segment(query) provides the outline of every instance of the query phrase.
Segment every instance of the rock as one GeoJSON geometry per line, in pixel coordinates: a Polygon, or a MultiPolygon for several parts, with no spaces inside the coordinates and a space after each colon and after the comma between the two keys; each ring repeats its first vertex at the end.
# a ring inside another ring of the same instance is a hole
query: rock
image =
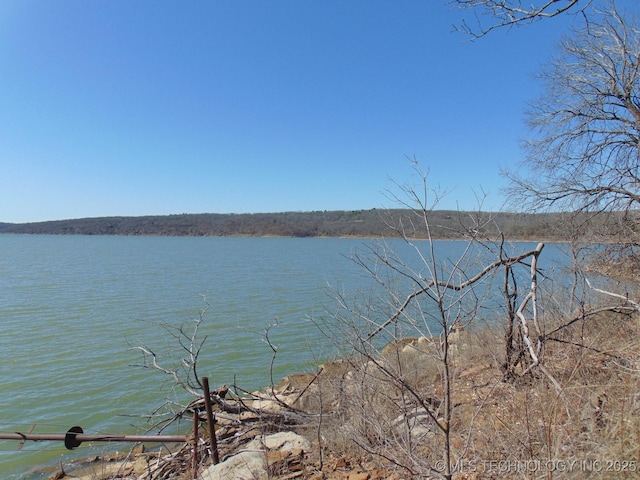
{"type": "Polygon", "coordinates": [[[407,337],[392,341],[388,344],[382,349],[382,356],[385,358],[392,358],[400,352],[407,346],[413,345],[419,342],[419,338],[415,337],[407,337]]]}
{"type": "MultiPolygon", "coordinates": [[[[284,413],[291,410],[281,403],[273,399],[266,398],[266,399],[253,400],[249,403],[251,407],[256,410],[272,413],[284,413]]],[[[294,397],[291,398],[283,396],[278,398],[287,405],[290,404],[286,401],[291,401],[293,404],[294,397]]]]}
{"type": "Polygon", "coordinates": [[[272,473],[292,472],[301,470],[303,453],[311,450],[311,442],[304,437],[292,432],[280,432],[269,435],[261,435],[248,442],[241,451],[229,457],[217,465],[211,466],[201,473],[199,478],[203,480],[225,480],[229,479],[248,480],[257,480],[268,479],[272,473]]]}
{"type": "Polygon", "coordinates": [[[406,413],[395,418],[391,423],[399,436],[404,436],[408,434],[416,441],[419,441],[428,436],[433,435],[434,429],[434,420],[423,408],[415,408],[414,409],[406,413]]]}
{"type": "Polygon", "coordinates": [[[230,426],[238,423],[239,416],[237,415],[233,415],[217,413],[215,416],[215,422],[217,425],[226,426],[230,426]]]}
{"type": "Polygon", "coordinates": [[[348,361],[344,360],[337,360],[335,361],[327,362],[320,365],[319,368],[320,373],[323,377],[336,378],[342,377],[349,369],[353,367],[352,363],[348,361]]]}
{"type": "Polygon", "coordinates": [[[279,393],[286,393],[292,391],[298,391],[307,388],[310,383],[315,380],[318,374],[303,373],[301,374],[291,374],[283,378],[275,387],[275,391],[279,393]]]}
{"type": "Polygon", "coordinates": [[[311,449],[311,442],[304,437],[293,432],[281,432],[265,436],[263,435],[256,437],[244,447],[248,450],[277,450],[285,452],[300,450],[308,453],[311,449]]]}
{"type": "Polygon", "coordinates": [[[240,413],[239,418],[240,421],[254,420],[258,420],[260,417],[260,415],[251,411],[244,411],[240,413]]]}
{"type": "Polygon", "coordinates": [[[266,457],[270,475],[281,476],[295,472],[299,472],[303,470],[303,461],[304,455],[303,451],[299,449],[300,450],[288,451],[282,451],[278,450],[274,451],[266,451],[266,457]]]}
{"type": "Polygon", "coordinates": [[[201,472],[199,476],[200,480],[227,480],[231,479],[242,480],[265,480],[269,478],[269,474],[265,459],[264,453],[259,451],[248,451],[244,450],[228,458],[219,464],[208,467],[205,471],[201,472]]]}

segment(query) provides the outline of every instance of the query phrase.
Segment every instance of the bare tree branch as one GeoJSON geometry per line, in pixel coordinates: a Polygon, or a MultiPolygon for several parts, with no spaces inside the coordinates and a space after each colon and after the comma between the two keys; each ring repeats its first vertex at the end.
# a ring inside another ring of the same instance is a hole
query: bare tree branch
{"type": "Polygon", "coordinates": [[[631,305],[636,311],[640,312],[640,303],[637,302],[630,299],[628,295],[624,295],[617,293],[608,291],[592,286],[591,282],[587,279],[584,279],[589,287],[590,288],[595,291],[612,297],[624,300],[625,304],[631,305]]]}
{"type": "Polygon", "coordinates": [[[531,0],[525,3],[521,0],[451,0],[450,3],[461,10],[470,11],[474,14],[475,24],[471,25],[465,20],[456,29],[475,38],[480,38],[497,29],[506,28],[531,23],[538,20],[552,18],[569,12],[574,13],[584,13],[591,4],[593,0],[531,0]]]}
{"type": "Polygon", "coordinates": [[[510,265],[522,262],[526,258],[536,255],[542,248],[544,244],[540,244],[536,249],[521,254],[514,257],[500,258],[484,268],[475,275],[466,281],[459,284],[455,284],[448,281],[439,281],[432,279],[408,295],[403,303],[390,318],[376,328],[367,338],[369,340],[385,329],[399,318],[410,304],[419,296],[423,294],[428,294],[432,287],[437,286],[447,289],[457,291],[461,291],[471,286],[491,272],[501,266],[510,265]]]}
{"type": "Polygon", "coordinates": [[[634,17],[621,14],[612,1],[607,10],[594,13],[587,24],[562,40],[558,54],[545,68],[540,76],[546,87],[543,96],[536,101],[527,113],[527,122],[533,134],[532,138],[525,143],[526,158],[522,166],[531,174],[525,175],[511,171],[504,173],[513,182],[509,192],[521,209],[534,210],[549,208],[593,212],[636,209],[640,204],[640,30],[634,17]]]}

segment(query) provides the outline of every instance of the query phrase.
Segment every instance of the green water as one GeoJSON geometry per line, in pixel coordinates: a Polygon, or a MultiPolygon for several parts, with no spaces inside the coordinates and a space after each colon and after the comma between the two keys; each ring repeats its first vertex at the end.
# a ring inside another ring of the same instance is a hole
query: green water
{"type": "MultiPolygon", "coordinates": [[[[317,360],[334,355],[333,345],[320,334],[309,317],[321,317],[336,306],[328,284],[348,294],[370,288],[371,278],[346,257],[370,241],[353,239],[203,238],[183,237],[31,236],[0,235],[0,324],[2,356],[0,363],[0,432],[64,433],[72,425],[81,425],[87,433],[130,434],[144,432],[149,426],[139,415],[147,415],[166,400],[189,400],[188,395],[172,389],[172,384],[159,372],[134,366],[143,360],[135,346],[151,346],[165,365],[174,366],[183,353],[162,325],[192,325],[207,301],[209,305],[200,334],[209,336],[202,353],[199,374],[210,378],[212,388],[235,381],[248,391],[268,384],[272,351],[263,339],[264,330],[271,324],[270,339],[279,348],[274,375],[277,379],[291,372],[314,370],[317,360]]],[[[84,445],[72,453],[56,442],[26,442],[19,451],[16,441],[0,440],[0,470],[3,478],[37,478],[32,469],[116,449],[126,450],[127,445],[84,445]]],[[[458,254],[465,245],[461,242],[442,242],[438,248],[458,254]]]]}

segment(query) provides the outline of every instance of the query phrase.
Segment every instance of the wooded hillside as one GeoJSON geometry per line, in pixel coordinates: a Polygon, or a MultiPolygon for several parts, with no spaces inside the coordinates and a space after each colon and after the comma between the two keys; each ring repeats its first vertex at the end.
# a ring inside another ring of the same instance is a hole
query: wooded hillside
{"type": "MultiPolygon", "coordinates": [[[[127,235],[182,236],[279,236],[294,237],[395,236],[389,225],[398,223],[398,219],[402,218],[406,229],[411,230],[413,212],[406,210],[372,210],[295,212],[243,214],[186,214],[159,216],[87,218],[16,224],[0,223],[0,233],[39,234],[127,235]]],[[[430,221],[433,237],[443,239],[461,238],[471,231],[479,231],[484,234],[493,234],[501,232],[509,239],[538,239],[561,240],[569,238],[576,227],[571,215],[556,213],[534,214],[463,212],[445,210],[431,212],[430,221]]],[[[422,237],[426,235],[424,228],[419,227],[410,236],[422,237]]],[[[601,231],[603,222],[616,224],[609,219],[600,219],[597,230],[601,231]]],[[[580,222],[580,229],[596,228],[592,224],[580,222]]],[[[615,234],[615,228],[608,228],[609,233],[615,234]]]]}

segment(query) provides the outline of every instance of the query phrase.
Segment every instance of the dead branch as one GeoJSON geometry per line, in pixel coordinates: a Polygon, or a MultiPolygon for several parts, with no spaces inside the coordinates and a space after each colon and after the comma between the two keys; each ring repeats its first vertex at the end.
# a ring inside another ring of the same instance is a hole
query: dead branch
{"type": "Polygon", "coordinates": [[[605,307],[600,307],[587,311],[582,312],[567,322],[542,336],[541,340],[544,341],[548,339],[551,340],[555,340],[551,336],[569,327],[577,322],[585,319],[590,316],[609,311],[630,314],[637,311],[636,307],[614,306],[603,306],[605,307]]]}
{"type": "Polygon", "coordinates": [[[371,340],[375,336],[385,329],[402,315],[414,299],[421,295],[429,292],[429,290],[435,286],[455,291],[461,291],[471,286],[476,283],[488,274],[500,266],[511,265],[522,262],[525,258],[537,256],[545,245],[541,242],[535,249],[513,257],[501,258],[487,266],[475,275],[464,282],[457,284],[452,283],[448,281],[429,280],[425,285],[408,295],[403,303],[390,318],[376,328],[373,332],[368,335],[367,340],[371,340]]]}
{"type": "Polygon", "coordinates": [[[623,300],[627,304],[631,305],[636,311],[640,312],[640,303],[634,301],[629,298],[628,294],[624,295],[618,293],[607,291],[599,288],[593,287],[589,279],[585,278],[587,284],[593,291],[610,296],[610,297],[617,298],[623,300]]]}
{"type": "Polygon", "coordinates": [[[468,22],[463,20],[460,26],[456,29],[475,38],[480,38],[497,29],[509,28],[543,19],[553,18],[571,11],[584,13],[592,0],[588,0],[579,8],[579,0],[568,0],[561,4],[556,0],[544,0],[532,2],[525,5],[521,0],[450,0],[452,4],[457,5],[459,9],[471,10],[475,13],[476,26],[471,26],[468,22]],[[490,23],[484,26],[479,17],[486,17],[490,23]]]}
{"type": "Polygon", "coordinates": [[[154,351],[147,347],[138,346],[132,348],[143,353],[143,365],[130,365],[133,366],[137,366],[143,368],[153,368],[173,378],[175,384],[179,386],[192,395],[197,397],[201,395],[198,391],[193,389],[188,383],[182,379],[177,369],[171,369],[161,366],[158,361],[158,357],[154,351]]]}

